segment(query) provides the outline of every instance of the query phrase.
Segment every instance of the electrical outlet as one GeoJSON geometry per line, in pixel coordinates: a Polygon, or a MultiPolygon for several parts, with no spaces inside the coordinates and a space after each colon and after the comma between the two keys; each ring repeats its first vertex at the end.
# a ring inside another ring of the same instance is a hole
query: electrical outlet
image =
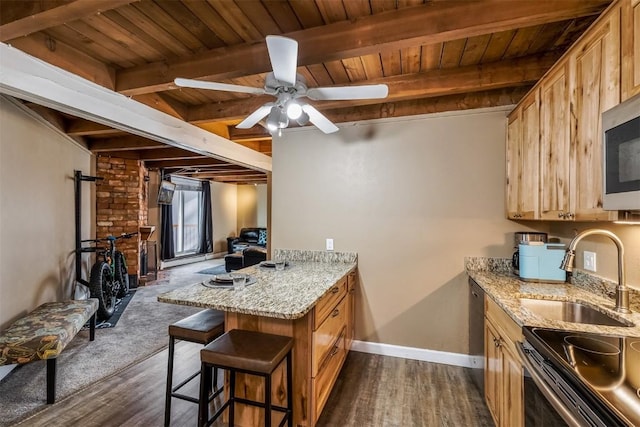
{"type": "Polygon", "coordinates": [[[583,265],[584,269],[589,271],[596,272],[596,252],[584,251],[583,254],[583,265]]]}
{"type": "Polygon", "coordinates": [[[326,250],[331,251],[334,249],[334,244],[333,239],[329,238],[327,238],[326,241],[326,250]]]}

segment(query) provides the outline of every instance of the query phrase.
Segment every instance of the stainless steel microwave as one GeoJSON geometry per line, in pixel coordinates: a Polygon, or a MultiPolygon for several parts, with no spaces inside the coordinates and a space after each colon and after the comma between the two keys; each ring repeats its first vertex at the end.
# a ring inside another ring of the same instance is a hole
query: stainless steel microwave
{"type": "Polygon", "coordinates": [[[603,209],[608,210],[640,210],[640,94],[639,94],[602,113],[603,145],[603,209]]]}

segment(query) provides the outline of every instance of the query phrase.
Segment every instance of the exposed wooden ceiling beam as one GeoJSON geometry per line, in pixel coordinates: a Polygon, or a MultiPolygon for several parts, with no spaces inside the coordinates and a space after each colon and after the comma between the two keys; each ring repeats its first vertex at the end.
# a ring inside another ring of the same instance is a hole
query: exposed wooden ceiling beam
{"type": "Polygon", "coordinates": [[[433,98],[427,98],[364,106],[323,111],[324,115],[332,121],[336,123],[407,116],[425,114],[472,109],[511,105],[517,104],[524,95],[531,89],[532,85],[515,88],[508,88],[489,91],[451,95],[433,98]]]}
{"type": "Polygon", "coordinates": [[[190,174],[190,176],[199,177],[197,178],[203,179],[226,180],[236,179],[237,180],[245,180],[253,178],[258,179],[266,179],[266,174],[262,173],[254,172],[252,173],[247,173],[221,174],[190,174]]]}
{"type": "MultiPolygon", "coordinates": [[[[389,85],[389,95],[385,100],[386,102],[433,97],[462,93],[475,92],[536,83],[557,60],[556,55],[546,55],[512,59],[493,63],[448,69],[370,80],[370,84],[383,83],[389,85]]],[[[253,98],[201,105],[191,108],[187,119],[192,122],[239,119],[248,115],[271,98],[260,96],[253,98]]],[[[380,99],[372,100],[342,101],[326,101],[312,102],[321,111],[336,108],[343,108],[361,105],[380,104],[380,99]]]]}
{"type": "Polygon", "coordinates": [[[200,154],[177,148],[162,148],[164,149],[146,150],[141,150],[137,151],[139,160],[168,160],[181,159],[200,158],[204,157],[200,154]]]}
{"type": "Polygon", "coordinates": [[[93,152],[124,151],[133,150],[160,149],[169,147],[165,144],[142,137],[134,135],[128,135],[126,136],[111,138],[104,138],[91,140],[88,145],[89,150],[93,152]]]}
{"type": "Polygon", "coordinates": [[[84,119],[76,118],[76,119],[68,121],[66,132],[68,135],[75,136],[88,136],[111,135],[125,135],[126,133],[120,130],[84,119]]]}
{"type": "MultiPolygon", "coordinates": [[[[77,49],[58,40],[52,38],[42,33],[37,33],[27,37],[22,37],[11,41],[12,46],[26,53],[39,59],[68,71],[111,90],[115,90],[115,70],[107,65],[77,49]]],[[[0,5],[4,2],[0,0],[0,5]]]]}
{"type": "MultiPolygon", "coordinates": [[[[504,0],[449,2],[429,2],[424,5],[396,10],[311,28],[286,34],[299,42],[298,66],[303,66],[414,46],[433,44],[485,34],[570,19],[600,13],[610,0],[561,0],[557,1],[521,0],[516,2],[504,0]]],[[[173,81],[175,77],[202,78],[216,80],[268,72],[271,68],[265,42],[216,49],[168,63],[164,61],[118,71],[116,82],[116,90],[125,94],[132,95],[174,88],[173,81]]]]}
{"type": "Polygon", "coordinates": [[[172,116],[180,119],[185,120],[188,111],[187,106],[161,93],[149,93],[147,94],[142,94],[132,97],[137,101],[138,101],[172,116]]]}
{"type": "Polygon", "coordinates": [[[235,142],[248,141],[258,141],[271,140],[272,138],[271,134],[267,130],[261,126],[255,126],[249,129],[239,129],[234,126],[228,126],[229,139],[235,142]]]}
{"type": "Polygon", "coordinates": [[[28,35],[51,27],[63,24],[119,7],[140,0],[78,0],[63,2],[23,1],[2,0],[0,10],[2,14],[11,13],[10,17],[3,17],[0,29],[0,41],[5,41],[28,35]],[[47,2],[54,7],[48,7],[47,2]]]}
{"type": "Polygon", "coordinates": [[[167,168],[180,169],[189,167],[206,166],[215,166],[230,165],[230,164],[217,159],[206,157],[207,158],[191,159],[158,160],[146,160],[145,165],[149,168],[167,168]]]}

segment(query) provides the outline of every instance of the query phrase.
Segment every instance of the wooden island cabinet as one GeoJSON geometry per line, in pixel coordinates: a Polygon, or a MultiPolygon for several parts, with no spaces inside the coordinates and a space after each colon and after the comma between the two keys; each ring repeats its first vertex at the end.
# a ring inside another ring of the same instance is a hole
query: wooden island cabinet
{"type": "MultiPolygon", "coordinates": [[[[162,302],[197,306],[225,311],[225,330],[243,329],[293,337],[293,418],[295,426],[314,426],[323,410],[353,341],[355,297],[357,282],[357,256],[350,253],[317,253],[305,251],[294,252],[284,252],[282,257],[290,260],[290,264],[283,272],[254,265],[241,271],[254,278],[256,283],[241,291],[225,289],[214,289],[197,284],[160,295],[157,299],[162,302]],[[324,256],[338,261],[317,260],[324,256]]],[[[264,379],[239,372],[236,377],[235,396],[264,402],[264,379]]],[[[272,376],[272,404],[280,406],[287,406],[286,365],[281,363],[272,376]]],[[[236,405],[235,414],[236,426],[264,425],[264,410],[246,405],[236,405]]],[[[282,417],[282,413],[274,412],[272,422],[277,425],[282,417]]]]}
{"type": "Polygon", "coordinates": [[[601,114],[624,100],[640,92],[640,0],[616,0],[522,100],[509,115],[507,129],[506,158],[506,216],[511,219],[531,219],[563,221],[613,221],[618,219],[618,211],[605,211],[602,207],[602,163],[603,157],[601,114]]]}

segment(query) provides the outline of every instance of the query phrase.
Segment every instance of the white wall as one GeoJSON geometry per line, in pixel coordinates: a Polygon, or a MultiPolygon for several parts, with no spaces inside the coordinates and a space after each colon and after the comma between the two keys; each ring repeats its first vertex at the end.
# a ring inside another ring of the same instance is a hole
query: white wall
{"type": "MultiPolygon", "coordinates": [[[[26,112],[7,98],[0,97],[0,329],[9,325],[13,320],[30,311],[42,303],[71,298],[75,272],[74,256],[75,238],[74,203],[74,170],[80,170],[88,176],[95,172],[94,158],[90,152],[30,113],[26,112]]],[[[93,238],[95,211],[95,185],[85,181],[82,185],[83,206],[82,210],[83,238],[93,238]]],[[[83,261],[85,276],[90,260],[89,254],[84,254],[83,261]]]]}
{"type": "Polygon", "coordinates": [[[237,224],[237,198],[237,186],[233,184],[228,184],[216,182],[211,182],[212,202],[213,231],[214,245],[214,253],[227,253],[227,237],[236,236],[237,224]]]}
{"type": "Polygon", "coordinates": [[[527,226],[506,220],[504,206],[506,109],[434,115],[341,126],[340,132],[326,136],[312,127],[288,130],[273,145],[272,228],[272,248],[324,249],[325,238],[334,238],[335,250],[358,252],[361,287],[357,294],[356,338],[360,340],[463,353],[467,352],[467,285],[463,262],[464,256],[487,256],[510,257],[513,251],[513,231],[528,230],[527,226]]]}
{"type": "Polygon", "coordinates": [[[238,196],[237,211],[237,223],[238,231],[244,227],[267,227],[267,187],[264,183],[260,185],[237,185],[238,196]]]}

